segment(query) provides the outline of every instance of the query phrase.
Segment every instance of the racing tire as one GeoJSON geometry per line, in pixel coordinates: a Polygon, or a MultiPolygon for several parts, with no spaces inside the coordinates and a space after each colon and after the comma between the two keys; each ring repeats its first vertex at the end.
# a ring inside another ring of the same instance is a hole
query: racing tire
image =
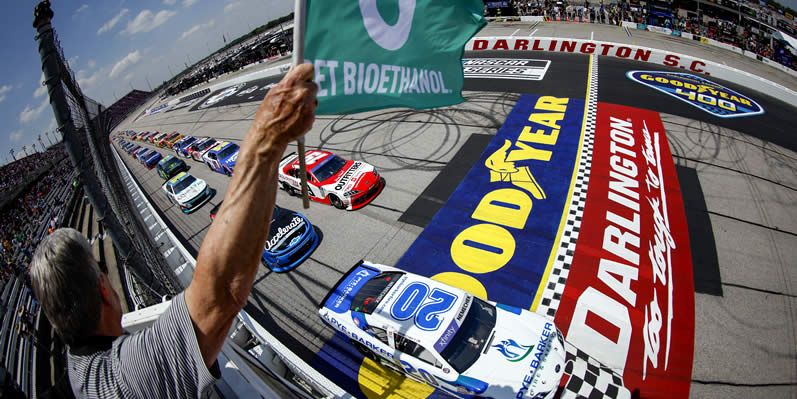
{"type": "Polygon", "coordinates": [[[330,202],[335,208],[340,209],[345,209],[345,205],[343,203],[339,198],[334,195],[330,195],[329,198],[330,202]]]}

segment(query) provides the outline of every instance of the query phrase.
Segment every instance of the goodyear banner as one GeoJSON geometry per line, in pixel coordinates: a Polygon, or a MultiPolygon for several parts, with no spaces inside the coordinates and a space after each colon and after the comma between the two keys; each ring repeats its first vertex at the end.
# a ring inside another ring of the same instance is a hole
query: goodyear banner
{"type": "Polygon", "coordinates": [[[687,73],[680,73],[657,71],[630,71],[626,74],[629,79],[659,91],[702,110],[712,115],[722,118],[730,118],[764,114],[764,109],[756,101],[733,90],[702,77],[687,73]]]}
{"type": "Polygon", "coordinates": [[[315,67],[315,82],[319,85],[317,114],[330,114],[356,112],[398,106],[426,108],[456,104],[464,101],[461,95],[464,80],[461,60],[465,43],[487,23],[483,16],[483,2],[479,0],[459,0],[443,2],[430,0],[405,0],[383,1],[369,0],[334,2],[315,0],[307,0],[305,56],[315,67]]]}
{"type": "Polygon", "coordinates": [[[529,95],[522,95],[493,140],[456,190],[398,263],[398,267],[462,288],[488,299],[515,306],[530,309],[550,263],[565,211],[580,147],[585,100],[529,95]]]}
{"type": "Polygon", "coordinates": [[[690,248],[684,208],[672,156],[659,115],[655,112],[599,102],[590,177],[580,233],[565,290],[555,318],[556,324],[566,335],[567,342],[586,351],[600,362],[622,374],[624,386],[644,398],[685,398],[689,397],[694,339],[694,290],[690,248]]]}

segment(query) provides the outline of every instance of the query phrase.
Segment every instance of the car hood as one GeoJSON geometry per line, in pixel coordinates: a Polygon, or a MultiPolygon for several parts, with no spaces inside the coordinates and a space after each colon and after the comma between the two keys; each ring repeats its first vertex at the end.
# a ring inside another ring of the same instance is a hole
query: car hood
{"type": "MultiPolygon", "coordinates": [[[[531,398],[537,394],[557,389],[564,370],[565,354],[563,343],[553,322],[536,314],[507,306],[498,305],[493,336],[488,343],[489,347],[479,358],[463,375],[490,382],[491,387],[504,389],[512,387],[514,397],[531,398]]],[[[488,388],[486,395],[490,393],[488,388]]]]}
{"type": "Polygon", "coordinates": [[[378,178],[375,172],[375,168],[371,165],[361,161],[354,161],[349,163],[336,174],[325,182],[324,188],[331,191],[340,192],[344,193],[351,190],[364,191],[374,184],[378,183],[378,178]]]}
{"type": "Polygon", "coordinates": [[[207,185],[205,181],[200,179],[198,179],[189,186],[179,193],[177,193],[175,197],[178,202],[183,203],[188,201],[194,198],[201,193],[206,189],[207,185]]]}
{"type": "Polygon", "coordinates": [[[273,253],[279,252],[290,248],[294,243],[302,238],[310,226],[309,222],[301,215],[298,213],[282,209],[276,218],[272,220],[268,237],[264,247],[266,251],[273,253]]]}

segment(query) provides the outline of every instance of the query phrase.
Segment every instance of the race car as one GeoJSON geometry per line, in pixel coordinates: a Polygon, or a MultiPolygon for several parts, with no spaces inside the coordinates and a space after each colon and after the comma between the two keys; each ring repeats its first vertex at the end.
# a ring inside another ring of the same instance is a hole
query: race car
{"type": "Polygon", "coordinates": [[[237,144],[226,142],[220,142],[207,152],[203,156],[204,161],[211,170],[230,176],[232,175],[238,155],[239,147],[237,144]]]}
{"type": "Polygon", "coordinates": [[[200,162],[204,162],[203,157],[207,152],[217,144],[217,140],[211,137],[207,137],[198,141],[189,147],[188,150],[189,156],[196,161],[200,162]]]}
{"type": "MultiPolygon", "coordinates": [[[[332,205],[339,209],[355,210],[363,207],[376,197],[385,186],[385,181],[373,166],[361,161],[346,160],[326,151],[310,150],[305,152],[308,175],[308,192],[309,198],[315,201],[332,205]]],[[[298,195],[301,191],[299,175],[299,161],[296,153],[291,153],[281,160],[278,170],[278,176],[280,187],[293,195],[298,195]]]]}
{"type": "Polygon", "coordinates": [[[136,144],[133,145],[127,148],[127,153],[132,156],[134,153],[142,148],[140,145],[136,144]]]}
{"type": "Polygon", "coordinates": [[[169,201],[178,205],[182,212],[187,214],[196,210],[212,198],[215,194],[216,190],[209,187],[204,180],[196,178],[186,172],[181,172],[164,183],[162,187],[169,201]]]}
{"type": "Polygon", "coordinates": [[[168,148],[173,149],[174,145],[179,142],[184,138],[184,135],[178,133],[177,135],[172,137],[166,141],[166,145],[168,148]]]}
{"type": "Polygon", "coordinates": [[[170,141],[179,136],[181,134],[175,131],[174,133],[164,135],[164,136],[159,139],[158,138],[157,145],[160,147],[166,147],[170,141]]]}
{"type": "Polygon", "coordinates": [[[143,164],[144,160],[151,154],[151,152],[155,150],[145,147],[144,147],[137,153],[136,154],[136,159],[143,164]]]}
{"type": "Polygon", "coordinates": [[[155,132],[149,139],[150,143],[155,144],[167,134],[165,133],[155,132]]]}
{"type": "Polygon", "coordinates": [[[169,155],[158,162],[156,169],[159,176],[164,179],[167,180],[181,172],[188,171],[188,168],[184,161],[178,158],[173,155],[169,155]]]}
{"type": "Polygon", "coordinates": [[[321,303],[319,313],[326,323],[349,338],[356,348],[366,356],[413,379],[456,397],[483,397],[533,399],[554,397],[565,369],[564,337],[552,321],[530,311],[484,300],[457,288],[392,267],[361,261],[345,274],[321,303]]]}
{"type": "Polygon", "coordinates": [[[192,136],[186,136],[172,147],[176,154],[186,157],[188,156],[187,150],[190,145],[194,143],[197,139],[192,136]]]}
{"type": "Polygon", "coordinates": [[[162,158],[162,156],[159,152],[155,151],[147,157],[144,161],[144,165],[149,169],[153,169],[162,158]]]}
{"type": "MultiPolygon", "coordinates": [[[[299,265],[315,250],[319,243],[319,238],[312,224],[301,214],[275,205],[270,224],[270,228],[266,243],[260,261],[273,272],[282,272],[287,271],[299,265]]],[[[214,219],[223,201],[211,209],[210,218],[214,219]]]]}

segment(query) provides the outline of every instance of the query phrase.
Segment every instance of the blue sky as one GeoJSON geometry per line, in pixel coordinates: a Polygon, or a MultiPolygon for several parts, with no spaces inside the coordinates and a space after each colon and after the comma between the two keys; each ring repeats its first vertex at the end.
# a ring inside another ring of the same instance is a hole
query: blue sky
{"type": "MultiPolygon", "coordinates": [[[[65,54],[85,94],[107,106],[134,88],[149,91],[148,79],[153,88],[170,77],[184,68],[186,63],[195,62],[223,45],[223,33],[228,39],[237,37],[260,25],[292,12],[293,0],[51,0],[54,16],[52,24],[58,34],[65,54]]],[[[34,8],[38,1],[3,0],[0,12],[0,35],[3,39],[0,57],[0,119],[4,122],[0,128],[0,165],[11,159],[9,149],[21,154],[23,144],[27,146],[29,153],[39,134],[47,146],[46,131],[55,129],[55,122],[45,89],[41,85],[41,64],[32,26],[34,8]]]]}

